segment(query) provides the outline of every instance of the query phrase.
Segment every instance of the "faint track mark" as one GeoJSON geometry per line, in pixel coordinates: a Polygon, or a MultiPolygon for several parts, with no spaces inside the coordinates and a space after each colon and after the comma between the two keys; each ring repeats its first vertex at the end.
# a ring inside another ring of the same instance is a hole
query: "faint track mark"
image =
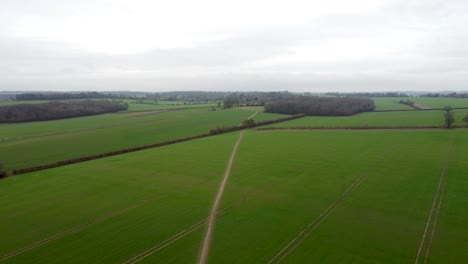
{"type": "Polygon", "coordinates": [[[317,217],[302,230],[267,263],[280,263],[294,250],[301,244],[303,240],[319,226],[340,204],[345,198],[353,192],[367,179],[370,174],[376,170],[386,161],[395,154],[402,144],[404,140],[402,140],[391,149],[384,155],[382,156],[383,158],[372,165],[348,187],[348,188],[317,217]]]}
{"type": "Polygon", "coordinates": [[[448,170],[452,156],[454,147],[454,135],[452,132],[452,136],[448,152],[447,158],[440,176],[439,181],[430,212],[425,227],[416,256],[415,260],[415,264],[419,264],[422,252],[424,251],[424,258],[423,262],[426,263],[429,255],[430,249],[433,239],[440,210],[443,199],[446,184],[448,175],[448,170]],[[427,236],[430,228],[430,237],[427,236]]]}

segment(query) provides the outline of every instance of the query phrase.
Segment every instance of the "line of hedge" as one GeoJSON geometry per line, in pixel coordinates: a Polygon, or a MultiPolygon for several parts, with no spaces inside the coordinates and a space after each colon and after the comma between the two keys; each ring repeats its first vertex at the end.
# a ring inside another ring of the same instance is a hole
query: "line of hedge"
{"type": "MultiPolygon", "coordinates": [[[[432,108],[424,109],[418,108],[414,108],[412,109],[408,109],[390,110],[376,110],[373,112],[401,112],[418,111],[416,112],[423,111],[443,111],[446,109],[442,108],[432,108]]],[[[468,109],[468,107],[451,107],[452,110],[463,109],[468,109]]]]}
{"type": "MultiPolygon", "coordinates": [[[[345,126],[337,127],[335,126],[329,127],[323,126],[325,127],[276,127],[258,128],[255,130],[344,130],[348,129],[353,130],[353,129],[362,130],[368,129],[372,130],[376,130],[383,129],[381,130],[390,129],[446,129],[446,127],[444,126],[345,126]]],[[[451,128],[468,128],[467,126],[451,126],[451,128]]]]}
{"type": "Polygon", "coordinates": [[[243,125],[218,128],[210,130],[210,132],[202,134],[181,138],[170,140],[152,144],[141,146],[135,147],[88,156],[79,157],[51,163],[30,167],[13,170],[10,174],[5,174],[4,177],[12,175],[16,175],[58,167],[93,160],[113,156],[147,149],[152,148],[164,146],[206,137],[248,128],[282,122],[306,116],[303,114],[296,115],[270,120],[260,121],[255,123],[254,125],[248,126],[243,125]]]}
{"type": "Polygon", "coordinates": [[[214,135],[239,130],[261,126],[277,123],[291,120],[304,117],[307,115],[303,114],[295,114],[297,115],[293,115],[277,119],[267,120],[255,122],[252,124],[248,125],[244,124],[237,126],[227,126],[215,128],[210,130],[210,134],[214,135]]]}

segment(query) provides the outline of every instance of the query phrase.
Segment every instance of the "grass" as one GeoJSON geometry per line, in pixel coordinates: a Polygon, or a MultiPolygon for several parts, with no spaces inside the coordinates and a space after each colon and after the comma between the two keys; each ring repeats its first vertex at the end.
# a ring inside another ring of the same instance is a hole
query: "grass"
{"type": "Polygon", "coordinates": [[[176,101],[157,101],[157,104],[151,104],[145,103],[147,104],[138,103],[134,100],[123,100],[128,103],[129,107],[128,106],[128,111],[132,112],[133,111],[143,111],[154,110],[167,109],[190,108],[201,108],[216,107],[217,103],[215,102],[203,103],[197,104],[199,103],[188,103],[184,104],[184,102],[176,101]]]}
{"type": "MultiPolygon", "coordinates": [[[[269,131],[249,133],[241,144],[233,172],[223,200],[226,204],[254,190],[261,192],[253,201],[242,207],[235,208],[217,221],[210,263],[266,263],[304,228],[316,218],[362,174],[368,177],[356,190],[343,200],[329,216],[285,259],[285,263],[402,263],[413,262],[447,153],[451,132],[444,131],[396,132],[353,131],[349,132],[269,131]]],[[[459,214],[458,223],[451,231],[460,233],[453,241],[448,235],[445,242],[453,246],[452,263],[460,263],[467,258],[463,250],[466,246],[466,229],[462,224],[468,222],[463,203],[458,202],[452,209],[452,217],[459,214]]],[[[462,159],[467,154],[465,149],[457,159],[462,159]]],[[[466,185],[462,185],[457,192],[466,191],[466,185]]],[[[466,131],[456,131],[458,137],[466,131]]],[[[447,263],[440,258],[438,263],[447,263]]]]}
{"type": "MultiPolygon", "coordinates": [[[[266,263],[305,227],[316,218],[360,177],[366,176],[360,186],[337,203],[331,214],[284,259],[286,263],[390,263],[413,262],[424,229],[440,175],[446,160],[452,135],[455,139],[456,148],[450,164],[447,187],[429,260],[433,263],[464,263],[468,257],[464,250],[467,246],[466,179],[468,137],[465,130],[446,130],[432,131],[246,131],[238,151],[220,208],[224,208],[250,196],[244,204],[229,209],[217,218],[209,259],[209,263],[266,263]]],[[[88,262],[121,263],[154,246],[208,216],[232,148],[240,133],[236,132],[187,142],[13,177],[0,181],[0,199],[7,202],[0,208],[0,256],[36,241],[133,205],[141,205],[124,213],[114,216],[9,259],[5,263],[45,262],[52,263],[83,263],[88,262]]],[[[204,233],[204,226],[146,258],[141,263],[196,263],[204,233]]]]}
{"type": "Polygon", "coordinates": [[[399,104],[398,101],[403,100],[408,100],[412,101],[417,104],[421,104],[430,108],[443,108],[447,106],[456,107],[468,107],[468,98],[441,98],[419,97],[395,97],[393,98],[382,97],[378,98],[373,98],[376,105],[376,110],[392,110],[413,109],[407,105],[399,104]]]}
{"type": "MultiPolygon", "coordinates": [[[[92,225],[9,259],[5,263],[45,262],[50,263],[84,263],[92,261],[98,263],[120,263],[138,254],[195,222],[205,218],[208,214],[226,163],[238,133],[187,142],[176,145],[93,161],[5,179],[0,182],[0,199],[7,202],[0,209],[0,256],[37,241],[133,205],[142,205],[128,211],[92,225]]],[[[198,249],[198,240],[194,246],[198,249]]]]}
{"type": "Polygon", "coordinates": [[[403,98],[383,97],[379,97],[377,98],[372,98],[376,106],[376,110],[404,110],[413,109],[413,108],[407,105],[401,104],[397,102],[401,100],[406,100],[410,98],[403,98]]]}
{"type": "MultiPolygon", "coordinates": [[[[272,127],[338,127],[361,126],[443,126],[444,124],[443,111],[410,111],[406,112],[368,112],[346,117],[321,117],[315,116],[307,117],[276,124],[269,125],[272,127]]],[[[467,123],[462,120],[468,113],[468,109],[463,109],[461,110],[454,110],[455,121],[454,125],[466,125],[467,123]]]]}
{"type": "Polygon", "coordinates": [[[445,106],[458,107],[468,107],[468,98],[432,98],[423,97],[419,98],[410,98],[410,100],[423,105],[428,106],[432,108],[444,108],[445,106]]]}
{"type": "MultiPolygon", "coordinates": [[[[162,114],[133,117],[126,114],[105,115],[52,121],[4,125],[0,126],[0,136],[6,138],[30,136],[19,140],[0,142],[0,160],[4,163],[7,170],[33,166],[46,163],[116,150],[205,133],[218,126],[229,125],[238,125],[255,112],[251,110],[232,109],[210,112],[206,109],[193,109],[180,111],[168,112],[162,114]],[[37,135],[43,135],[47,133],[56,133],[49,136],[30,137],[37,135]]],[[[283,115],[259,113],[255,117],[256,121],[281,117],[283,115]]]]}

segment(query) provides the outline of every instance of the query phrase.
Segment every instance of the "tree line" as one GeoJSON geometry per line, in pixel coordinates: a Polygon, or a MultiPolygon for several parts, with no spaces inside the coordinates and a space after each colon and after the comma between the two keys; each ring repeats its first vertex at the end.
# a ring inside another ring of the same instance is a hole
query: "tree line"
{"type": "Polygon", "coordinates": [[[23,104],[4,106],[0,106],[0,123],[9,123],[26,122],[51,120],[100,114],[126,110],[128,106],[127,104],[121,104],[109,101],[84,100],[82,101],[75,101],[65,102],[57,101],[40,104],[23,104]]]}
{"type": "Polygon", "coordinates": [[[437,93],[432,93],[422,94],[421,97],[429,97],[440,98],[438,97],[445,98],[468,98],[468,93],[458,93],[454,92],[454,93],[443,94],[437,93]]]}
{"type": "Polygon", "coordinates": [[[351,97],[364,98],[383,97],[409,97],[407,94],[398,92],[366,92],[346,93],[333,92],[329,92],[324,94],[328,96],[345,97],[351,97]]]}
{"type": "Polygon", "coordinates": [[[92,92],[70,93],[72,92],[64,93],[32,93],[16,94],[16,100],[19,101],[42,100],[61,100],[84,99],[93,99],[114,98],[123,99],[127,97],[116,94],[104,93],[92,92]]]}
{"type": "Polygon", "coordinates": [[[296,114],[303,113],[312,116],[347,116],[362,112],[369,112],[375,110],[375,105],[372,99],[356,98],[328,97],[303,97],[299,98],[282,100],[265,104],[265,112],[285,114],[296,114]]]}

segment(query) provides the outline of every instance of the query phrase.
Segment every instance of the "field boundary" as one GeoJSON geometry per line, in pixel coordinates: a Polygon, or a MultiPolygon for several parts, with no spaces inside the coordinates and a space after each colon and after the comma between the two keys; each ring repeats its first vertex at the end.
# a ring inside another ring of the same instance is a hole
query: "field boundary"
{"type": "MultiPolygon", "coordinates": [[[[398,109],[390,110],[392,109],[386,110],[375,110],[371,112],[399,112],[416,111],[444,111],[444,108],[425,108],[427,109],[421,108],[414,108],[413,106],[413,109],[398,109]]],[[[452,110],[455,110],[468,109],[468,107],[451,107],[452,110]]],[[[412,107],[411,105],[410,107],[412,107]]]]}
{"type": "Polygon", "coordinates": [[[454,135],[452,133],[452,137],[447,156],[445,163],[440,176],[439,181],[434,197],[433,201],[421,240],[418,249],[415,260],[415,264],[420,263],[420,258],[424,250],[423,262],[426,263],[428,258],[436,227],[441,206],[444,197],[445,189],[446,184],[448,176],[448,171],[453,153],[454,145],[453,139],[454,135]],[[428,232],[430,229],[430,234],[428,237],[428,232]]]}
{"type": "MultiPolygon", "coordinates": [[[[301,126],[299,127],[273,127],[257,128],[254,130],[263,130],[261,131],[270,130],[416,130],[421,129],[419,130],[435,129],[439,130],[440,129],[448,129],[443,126],[319,126],[315,127],[309,126],[301,126]]],[[[461,129],[468,128],[467,126],[452,125],[450,129],[461,129]]]]}
{"type": "Polygon", "coordinates": [[[300,114],[274,119],[261,121],[257,122],[250,126],[242,125],[237,126],[219,127],[211,130],[207,133],[169,140],[151,144],[128,148],[92,155],[85,156],[49,163],[39,165],[30,167],[15,169],[8,173],[5,177],[49,169],[87,161],[94,160],[117,155],[153,148],[169,145],[217,135],[246,129],[259,126],[282,122],[303,117],[306,115],[300,114]]]}
{"type": "Polygon", "coordinates": [[[340,205],[343,200],[357,189],[369,176],[369,175],[377,170],[383,162],[394,156],[394,155],[403,143],[403,139],[385,154],[387,155],[382,155],[383,158],[376,162],[372,164],[336,199],[311,222],[303,229],[287,244],[275,255],[267,262],[268,264],[275,263],[280,263],[294,250],[301,244],[304,239],[310,235],[328,216],[332,214],[335,209],[340,205]]]}

